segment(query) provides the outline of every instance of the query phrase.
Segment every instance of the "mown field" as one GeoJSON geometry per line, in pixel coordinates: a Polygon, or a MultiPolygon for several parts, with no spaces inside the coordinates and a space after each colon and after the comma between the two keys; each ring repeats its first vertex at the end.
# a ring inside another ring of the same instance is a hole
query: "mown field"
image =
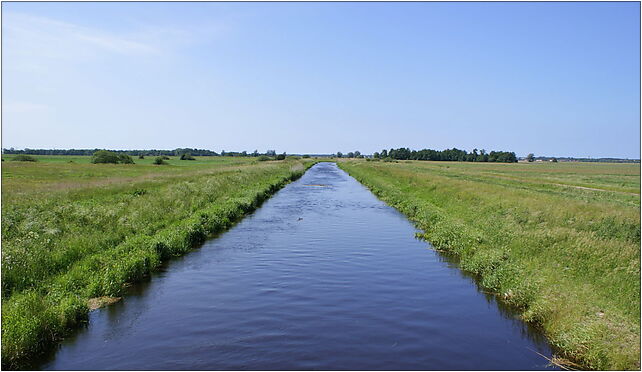
{"type": "Polygon", "coordinates": [[[2,367],[16,368],[53,345],[86,318],[90,304],[120,295],[128,283],[140,280],[171,256],[182,254],[201,244],[206,238],[225,229],[285,184],[301,175],[315,161],[307,159],[291,159],[259,162],[256,158],[197,157],[193,162],[172,157],[166,165],[153,165],[153,157],[134,159],[136,164],[90,164],[90,157],[76,156],[36,156],[38,162],[19,162],[3,155],[2,179],[2,367]]]}
{"type": "Polygon", "coordinates": [[[640,369],[640,164],[546,163],[505,164],[409,161],[389,162],[353,160],[339,162],[339,166],[372,190],[380,198],[409,216],[424,231],[423,237],[437,249],[459,255],[462,269],[478,275],[480,284],[506,302],[520,309],[523,319],[540,325],[561,356],[556,361],[575,367],[606,369],[640,369]]]}

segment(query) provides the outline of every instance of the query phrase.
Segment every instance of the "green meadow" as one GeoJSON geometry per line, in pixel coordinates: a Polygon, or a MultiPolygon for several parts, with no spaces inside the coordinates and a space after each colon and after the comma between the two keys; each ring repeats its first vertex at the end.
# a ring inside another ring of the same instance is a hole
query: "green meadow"
{"type": "Polygon", "coordinates": [[[171,256],[181,255],[198,246],[207,238],[227,228],[288,182],[299,177],[315,160],[290,158],[280,161],[260,161],[251,157],[198,157],[194,160],[182,160],[172,156],[165,165],[153,165],[154,157],[134,158],[135,164],[91,164],[89,156],[34,156],[37,161],[12,161],[13,155],[3,156],[2,175],[2,362],[3,368],[19,368],[26,361],[48,349],[86,319],[90,304],[108,302],[122,294],[128,284],[141,280],[171,256]]]}
{"type": "Polygon", "coordinates": [[[523,319],[541,327],[557,351],[556,363],[572,367],[599,369],[640,369],[640,164],[570,163],[517,163],[511,164],[411,161],[386,162],[379,161],[347,160],[338,165],[373,191],[376,195],[408,216],[423,231],[421,235],[438,250],[458,256],[462,269],[476,275],[480,284],[503,301],[519,309],[523,319]]]}

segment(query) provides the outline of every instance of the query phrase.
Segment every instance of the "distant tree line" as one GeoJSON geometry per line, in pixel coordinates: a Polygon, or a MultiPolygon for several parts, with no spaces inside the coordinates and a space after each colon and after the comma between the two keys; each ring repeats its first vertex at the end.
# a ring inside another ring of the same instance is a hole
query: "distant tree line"
{"type": "MultiPolygon", "coordinates": [[[[148,156],[230,156],[246,157],[248,156],[257,157],[263,155],[277,157],[276,150],[268,150],[262,154],[255,150],[251,154],[246,151],[239,152],[227,151],[223,150],[219,153],[210,150],[190,148],[179,148],[172,150],[106,150],[115,153],[141,157],[148,156]]],[[[97,152],[106,149],[32,149],[26,148],[23,150],[17,150],[13,148],[2,148],[4,154],[46,155],[79,155],[92,156],[97,152]]]]}
{"type": "Polygon", "coordinates": [[[425,149],[417,151],[406,148],[393,149],[388,150],[384,149],[380,153],[376,151],[373,155],[374,158],[389,158],[399,160],[420,160],[443,161],[456,161],[479,162],[501,162],[508,163],[517,162],[517,158],[515,152],[499,151],[492,151],[488,153],[484,150],[479,150],[475,149],[470,153],[466,151],[455,148],[441,151],[429,149],[425,149]]]}
{"type": "Polygon", "coordinates": [[[353,152],[349,152],[345,154],[341,153],[343,152],[338,152],[336,153],[336,157],[341,158],[361,158],[365,157],[359,152],[361,151],[355,151],[353,152]]]}
{"type": "MultiPolygon", "coordinates": [[[[183,154],[188,153],[194,156],[218,156],[219,154],[210,150],[186,148],[178,148],[173,150],[158,150],[154,149],[150,150],[107,150],[112,152],[134,156],[179,156],[183,154]]],[[[107,149],[32,149],[26,148],[23,150],[9,149],[3,148],[3,154],[18,154],[41,155],[82,155],[91,156],[98,151],[107,149]]]]}
{"type": "Polygon", "coordinates": [[[613,158],[585,158],[563,157],[556,157],[538,156],[533,158],[533,160],[550,161],[554,161],[556,160],[560,162],[589,162],[612,163],[640,163],[640,159],[635,159],[613,158]]]}

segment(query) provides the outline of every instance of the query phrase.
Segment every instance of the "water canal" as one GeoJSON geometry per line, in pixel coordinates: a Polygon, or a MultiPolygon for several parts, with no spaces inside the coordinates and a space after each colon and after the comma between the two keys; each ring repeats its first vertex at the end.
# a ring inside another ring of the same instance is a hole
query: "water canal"
{"type": "Polygon", "coordinates": [[[265,370],[354,369],[358,370],[545,369],[548,362],[534,351],[550,356],[551,352],[545,339],[477,288],[475,282],[459,270],[456,264],[431,249],[427,243],[414,238],[416,229],[403,215],[379,200],[363,186],[332,163],[318,163],[298,180],[286,186],[254,213],[225,233],[207,242],[198,250],[170,262],[147,282],[133,287],[121,302],[91,313],[89,325],[64,342],[40,367],[44,369],[149,369],[265,370]]]}

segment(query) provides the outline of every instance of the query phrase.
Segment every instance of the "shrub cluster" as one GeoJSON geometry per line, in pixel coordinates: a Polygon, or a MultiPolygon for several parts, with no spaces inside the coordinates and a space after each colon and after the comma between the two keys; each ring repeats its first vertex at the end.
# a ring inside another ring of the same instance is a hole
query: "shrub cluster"
{"type": "Polygon", "coordinates": [[[131,156],[124,154],[118,154],[114,152],[103,150],[99,150],[94,153],[92,157],[91,162],[95,164],[103,163],[120,164],[135,164],[131,156]]]}
{"type": "Polygon", "coordinates": [[[188,153],[185,153],[180,156],[180,160],[195,160],[195,159],[192,155],[188,153]]]}
{"type": "Polygon", "coordinates": [[[36,162],[37,160],[35,157],[27,155],[19,154],[21,155],[17,155],[12,159],[10,160],[15,161],[23,161],[32,162],[36,162]]]}

